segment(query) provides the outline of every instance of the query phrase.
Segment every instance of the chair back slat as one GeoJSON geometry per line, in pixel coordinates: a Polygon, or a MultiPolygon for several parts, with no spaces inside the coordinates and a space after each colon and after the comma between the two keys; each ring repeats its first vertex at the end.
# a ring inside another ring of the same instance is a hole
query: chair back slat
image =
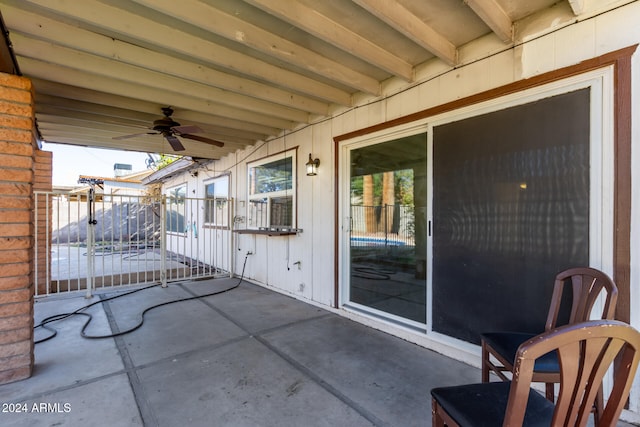
{"type": "Polygon", "coordinates": [[[609,404],[605,407],[599,422],[599,426],[608,426],[615,427],[628,398],[640,357],[640,353],[637,346],[633,347],[629,345],[625,345],[621,355],[618,360],[617,369],[614,381],[624,381],[624,384],[614,388],[609,396],[609,402],[617,402],[617,405],[609,404]]]}
{"type": "Polygon", "coordinates": [[[578,343],[575,347],[579,347],[579,352],[565,353],[566,347],[562,347],[558,350],[561,366],[561,385],[558,398],[559,402],[570,402],[568,406],[569,410],[565,411],[559,407],[556,412],[556,416],[562,415],[562,425],[586,425],[592,409],[597,393],[607,371],[625,342],[603,337],[589,339],[578,343]],[[576,361],[579,361],[579,369],[575,370],[576,361]]]}
{"type": "Polygon", "coordinates": [[[612,390],[599,423],[599,427],[614,427],[628,396],[632,381],[640,361],[640,333],[628,325],[614,320],[597,320],[567,325],[544,333],[522,344],[519,349],[516,359],[504,426],[522,425],[534,367],[535,359],[551,351],[557,351],[561,373],[561,380],[559,394],[554,413],[552,426],[586,426],[599,389],[607,372],[619,355],[624,364],[615,374],[612,390]]]}
{"type": "Polygon", "coordinates": [[[572,301],[568,324],[582,322],[589,320],[592,311],[601,294],[605,293],[605,301],[603,311],[601,315],[602,319],[614,319],[618,291],[616,285],[604,272],[588,267],[579,267],[563,271],[556,276],[552,298],[545,328],[547,331],[557,327],[562,298],[568,280],[572,290],[572,301]]]}
{"type": "Polygon", "coordinates": [[[565,368],[561,373],[560,391],[556,403],[556,412],[570,414],[574,418],[580,406],[576,405],[576,401],[581,402],[583,396],[578,396],[579,390],[576,385],[579,381],[582,372],[580,364],[576,363],[567,363],[567,360],[580,361],[582,351],[580,342],[573,342],[562,347],[562,351],[558,351],[558,356],[560,364],[565,368]]]}

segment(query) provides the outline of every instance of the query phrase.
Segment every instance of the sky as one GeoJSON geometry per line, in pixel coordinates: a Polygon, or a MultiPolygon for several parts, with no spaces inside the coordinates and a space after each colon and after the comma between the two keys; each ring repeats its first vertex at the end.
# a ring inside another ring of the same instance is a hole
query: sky
{"type": "Polygon", "coordinates": [[[53,152],[53,186],[68,186],[77,185],[79,175],[85,175],[105,177],[114,177],[114,163],[131,164],[133,173],[147,169],[145,161],[149,156],[145,153],[93,148],[61,144],[43,143],[43,150],[53,152]]]}

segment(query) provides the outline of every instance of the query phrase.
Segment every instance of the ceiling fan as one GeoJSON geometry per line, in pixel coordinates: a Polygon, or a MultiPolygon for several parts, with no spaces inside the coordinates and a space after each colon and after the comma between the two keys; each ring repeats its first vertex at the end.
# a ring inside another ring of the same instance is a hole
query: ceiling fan
{"type": "Polygon", "coordinates": [[[170,144],[174,151],[184,151],[185,149],[177,136],[184,138],[206,143],[220,147],[224,146],[223,142],[192,134],[196,133],[203,133],[203,130],[197,126],[188,125],[182,126],[171,118],[174,110],[170,107],[163,107],[162,111],[165,116],[153,122],[153,127],[149,128],[154,132],[149,132],[113,137],[114,140],[119,140],[131,138],[142,135],[162,135],[170,144]]]}

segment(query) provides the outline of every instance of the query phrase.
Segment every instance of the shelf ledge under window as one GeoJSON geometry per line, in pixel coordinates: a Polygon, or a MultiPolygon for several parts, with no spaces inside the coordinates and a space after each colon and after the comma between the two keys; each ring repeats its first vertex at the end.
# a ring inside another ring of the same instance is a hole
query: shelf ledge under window
{"type": "Polygon", "coordinates": [[[274,227],[270,228],[250,229],[237,229],[232,231],[239,234],[253,234],[258,235],[277,236],[296,235],[302,232],[302,229],[292,228],[279,228],[274,227]]]}

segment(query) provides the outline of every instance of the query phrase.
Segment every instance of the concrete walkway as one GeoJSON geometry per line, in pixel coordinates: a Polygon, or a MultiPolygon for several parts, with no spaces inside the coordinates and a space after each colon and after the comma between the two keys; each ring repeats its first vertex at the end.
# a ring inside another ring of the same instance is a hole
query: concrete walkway
{"type": "MultiPolygon", "coordinates": [[[[54,339],[35,345],[36,368],[32,379],[0,386],[0,401],[7,412],[0,412],[0,425],[5,426],[231,426],[328,426],[332,427],[385,426],[430,426],[430,389],[435,386],[475,382],[480,378],[479,370],[318,308],[243,281],[236,289],[218,295],[162,306],[147,313],[142,327],[128,334],[106,339],[84,339],[78,334],[87,318],[78,316],[51,324],[59,331],[54,339]]],[[[99,335],[126,330],[136,325],[144,308],[172,300],[192,297],[230,288],[237,284],[237,279],[218,279],[169,285],[166,289],[156,287],[96,305],[86,310],[94,318],[85,333],[99,335]]],[[[70,312],[91,302],[81,297],[40,299],[35,304],[36,324],[45,317],[62,312],[70,312]]],[[[46,330],[37,329],[36,340],[49,334],[46,330]]],[[[103,294],[92,299],[98,301],[116,294],[103,294]]]]}

